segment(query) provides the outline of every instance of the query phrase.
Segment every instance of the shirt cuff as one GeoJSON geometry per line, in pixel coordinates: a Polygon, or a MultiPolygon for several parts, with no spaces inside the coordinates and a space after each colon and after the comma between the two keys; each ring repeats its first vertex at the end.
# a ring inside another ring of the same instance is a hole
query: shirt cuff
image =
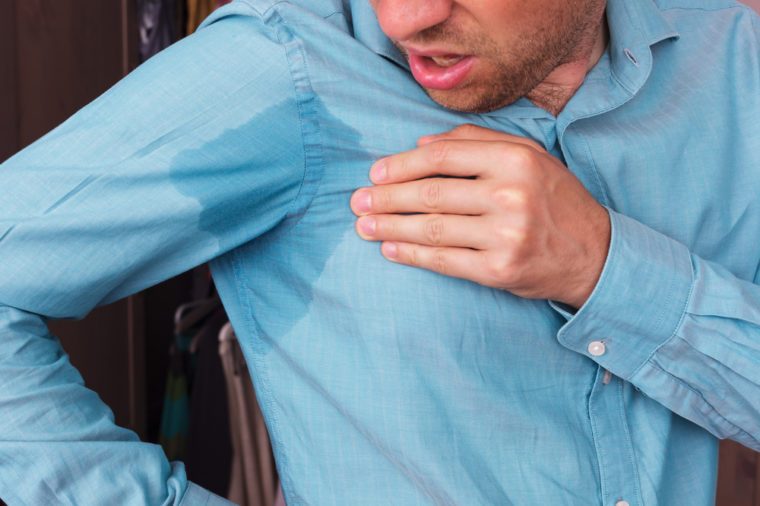
{"type": "Polygon", "coordinates": [[[229,501],[188,480],[186,491],[180,503],[180,506],[235,506],[235,503],[229,501]]]}
{"type": "Polygon", "coordinates": [[[690,252],[686,246],[634,220],[608,208],[611,225],[611,238],[609,252],[599,280],[587,301],[573,314],[553,302],[548,304],[568,320],[558,331],[557,338],[563,346],[589,357],[617,376],[627,380],[673,335],[683,316],[693,283],[693,273],[690,252]]]}

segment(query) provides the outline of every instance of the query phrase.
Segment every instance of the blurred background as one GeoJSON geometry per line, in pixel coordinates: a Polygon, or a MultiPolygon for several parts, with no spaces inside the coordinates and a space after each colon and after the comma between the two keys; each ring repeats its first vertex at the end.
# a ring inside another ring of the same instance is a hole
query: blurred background
{"type": "MultiPolygon", "coordinates": [[[[266,433],[236,340],[217,298],[207,268],[200,267],[129,298],[96,310],[81,321],[57,321],[50,324],[86,381],[114,411],[116,422],[137,432],[143,440],[162,444],[169,458],[185,461],[189,479],[242,505],[269,506],[279,502],[276,473],[266,433]]],[[[0,162],[39,138],[88,103],[150,56],[195,30],[209,12],[230,0],[0,0],[0,162]]],[[[721,442],[717,506],[760,506],[760,455],[730,441],[721,442]]],[[[760,12],[760,0],[744,1],[760,12]]]]}

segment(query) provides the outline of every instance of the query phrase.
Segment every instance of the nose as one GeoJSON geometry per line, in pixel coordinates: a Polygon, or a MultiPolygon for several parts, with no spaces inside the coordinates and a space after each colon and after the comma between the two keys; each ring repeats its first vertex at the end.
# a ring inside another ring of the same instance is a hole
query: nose
{"type": "Polygon", "coordinates": [[[390,38],[397,41],[402,41],[412,38],[415,34],[445,21],[451,15],[453,0],[375,0],[373,3],[379,23],[384,33],[390,38]]]}

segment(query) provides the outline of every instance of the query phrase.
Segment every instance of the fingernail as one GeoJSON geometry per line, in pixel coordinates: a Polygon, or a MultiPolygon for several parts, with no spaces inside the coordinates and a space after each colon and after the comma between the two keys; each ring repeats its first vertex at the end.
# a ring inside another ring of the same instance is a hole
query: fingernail
{"type": "Polygon", "coordinates": [[[359,226],[362,232],[367,235],[373,235],[376,230],[376,219],[369,217],[364,217],[359,220],[359,226]]]}
{"type": "Polygon", "coordinates": [[[354,198],[354,205],[356,209],[359,213],[369,212],[371,208],[371,195],[369,191],[364,190],[357,192],[354,198]]]}
{"type": "Polygon", "coordinates": [[[385,160],[380,160],[375,163],[370,172],[370,177],[373,182],[379,182],[385,180],[387,177],[387,169],[386,165],[385,160]]]}
{"type": "Polygon", "coordinates": [[[396,244],[391,242],[385,242],[382,246],[382,250],[385,256],[392,259],[396,259],[398,255],[398,248],[396,244]]]}

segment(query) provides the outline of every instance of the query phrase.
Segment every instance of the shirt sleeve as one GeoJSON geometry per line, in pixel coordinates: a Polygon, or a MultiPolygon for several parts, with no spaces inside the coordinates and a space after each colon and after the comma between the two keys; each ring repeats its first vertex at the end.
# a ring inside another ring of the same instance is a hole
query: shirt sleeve
{"type": "Polygon", "coordinates": [[[760,451],[760,286],[755,282],[738,278],[721,266],[691,253],[686,246],[622,214],[609,210],[612,227],[612,235],[608,257],[597,285],[586,303],[573,314],[555,303],[550,304],[568,320],[556,335],[561,344],[592,359],[615,375],[630,382],[646,395],[721,438],[729,438],[760,451]]]}
{"type": "Polygon", "coordinates": [[[260,235],[297,212],[305,168],[298,102],[289,70],[287,51],[266,23],[242,2],[218,10],[198,32],[158,54],[44,137],[0,165],[0,497],[10,504],[212,505],[230,503],[187,481],[182,463],[168,462],[160,446],[141,442],[135,433],[115,425],[112,412],[83,382],[56,338],[47,331],[47,318],[80,318],[97,305],[117,300],[209,260],[260,235]]]}

